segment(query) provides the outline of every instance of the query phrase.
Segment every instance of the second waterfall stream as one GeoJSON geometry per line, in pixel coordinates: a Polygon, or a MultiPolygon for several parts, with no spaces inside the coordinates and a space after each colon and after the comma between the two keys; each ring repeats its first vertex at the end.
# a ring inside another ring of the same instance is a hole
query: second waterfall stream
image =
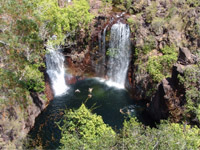
{"type": "MultiPolygon", "coordinates": [[[[103,41],[102,44],[102,46],[100,48],[100,53],[104,53],[104,55],[103,57],[107,57],[105,55],[107,55],[109,57],[107,61],[107,70],[105,75],[108,80],[106,81],[107,85],[112,86],[119,88],[124,88],[125,83],[127,75],[128,68],[130,60],[131,50],[130,33],[130,29],[128,25],[120,22],[116,23],[117,24],[112,25],[110,35],[109,47],[105,52],[105,42],[107,25],[106,28],[104,30],[102,37],[101,36],[102,40],[99,42],[103,41]]],[[[101,71],[99,66],[97,69],[98,69],[97,75],[98,74],[101,76],[98,72],[104,72],[104,70],[102,68],[104,68],[105,61],[101,61],[100,65],[102,66],[101,71]]],[[[100,81],[105,82],[105,80],[104,79],[100,79],[100,81]]]]}
{"type": "Polygon", "coordinates": [[[66,93],[66,92],[69,88],[66,84],[65,80],[65,76],[64,59],[65,61],[63,54],[58,50],[53,50],[55,49],[51,48],[52,47],[48,48],[48,53],[46,55],[46,62],[47,72],[50,78],[53,91],[54,91],[54,96],[60,96],[66,93]]]}
{"type": "Polygon", "coordinates": [[[123,87],[125,84],[125,82],[127,74],[130,58],[129,58],[131,53],[130,34],[130,30],[128,25],[120,23],[119,23],[112,25],[110,39],[108,53],[109,57],[110,55],[108,62],[108,70],[107,75],[109,80],[118,84],[123,87]]]}

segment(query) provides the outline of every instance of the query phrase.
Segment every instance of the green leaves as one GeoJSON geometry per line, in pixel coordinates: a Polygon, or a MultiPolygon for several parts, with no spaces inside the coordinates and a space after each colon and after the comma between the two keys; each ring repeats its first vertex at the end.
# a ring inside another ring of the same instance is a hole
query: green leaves
{"type": "Polygon", "coordinates": [[[64,149],[111,149],[115,150],[120,149],[132,149],[136,150],[147,149],[175,150],[194,149],[198,149],[200,145],[200,136],[199,134],[200,130],[196,127],[192,127],[188,125],[175,123],[171,123],[167,121],[163,121],[155,128],[151,128],[142,124],[138,122],[136,118],[130,118],[130,120],[124,122],[124,126],[118,134],[114,133],[112,129],[103,123],[102,118],[96,115],[91,114],[85,106],[86,105],[82,105],[79,109],[74,111],[70,110],[67,113],[67,109],[65,112],[65,118],[63,122],[64,124],[60,128],[62,132],[62,139],[59,141],[64,145],[59,148],[64,149]]]}
{"type": "Polygon", "coordinates": [[[63,124],[60,128],[62,132],[62,137],[60,141],[60,143],[64,146],[61,146],[61,149],[67,149],[65,148],[72,149],[77,149],[81,148],[86,149],[98,149],[104,145],[108,147],[113,144],[114,139],[115,137],[115,133],[112,129],[112,128],[107,125],[103,122],[102,117],[95,114],[93,114],[86,108],[84,104],[82,104],[80,108],[77,110],[71,111],[73,110],[66,110],[65,113],[64,117],[63,124]]]}
{"type": "MultiPolygon", "coordinates": [[[[31,100],[29,95],[29,91],[32,90],[39,92],[43,92],[44,88],[43,73],[40,72],[39,69],[43,64],[44,51],[43,50],[43,41],[40,35],[40,30],[41,26],[40,22],[33,12],[36,8],[32,1],[26,0],[17,1],[15,0],[6,0],[0,2],[2,11],[1,13],[2,17],[0,23],[0,28],[2,32],[0,35],[0,40],[6,43],[4,46],[0,47],[0,51],[1,63],[2,67],[0,73],[0,91],[6,105],[10,105],[23,106],[20,108],[25,108],[31,100]]],[[[2,102],[0,106],[4,106],[2,102]]]]}
{"type": "Polygon", "coordinates": [[[151,56],[153,57],[150,57],[148,61],[147,70],[152,77],[153,80],[157,82],[161,81],[165,76],[162,74],[163,68],[162,63],[161,65],[161,60],[163,60],[158,58],[160,57],[156,56],[151,56]]]}
{"type": "Polygon", "coordinates": [[[49,36],[56,35],[58,40],[54,42],[58,44],[61,42],[63,42],[66,32],[73,32],[82,29],[88,28],[88,24],[91,20],[93,17],[90,13],[89,11],[90,7],[88,1],[86,0],[73,0],[72,4],[67,2],[66,1],[64,7],[60,7],[58,4],[57,0],[42,0],[37,2],[37,8],[35,12],[40,17],[46,28],[48,32],[49,36]]]}
{"type": "Polygon", "coordinates": [[[131,118],[130,121],[124,123],[123,136],[121,140],[120,141],[122,146],[119,149],[123,146],[129,149],[141,150],[142,149],[159,149],[163,150],[188,149],[198,149],[200,145],[200,137],[199,132],[200,130],[196,127],[191,128],[191,126],[174,123],[170,123],[166,121],[162,121],[160,125],[157,126],[157,128],[152,128],[143,126],[142,124],[137,122],[136,118],[131,118]]]}
{"type": "Polygon", "coordinates": [[[159,82],[165,77],[169,76],[170,71],[172,68],[172,66],[176,61],[178,57],[178,54],[173,46],[169,47],[170,46],[165,46],[161,51],[163,55],[161,56],[153,56],[149,57],[148,63],[147,66],[147,70],[148,72],[151,76],[154,82],[159,82]]]}
{"type": "Polygon", "coordinates": [[[184,76],[179,79],[182,84],[183,84],[186,91],[185,98],[186,96],[186,102],[187,100],[185,107],[186,108],[185,112],[185,116],[188,121],[189,118],[189,121],[194,120],[196,120],[199,125],[200,121],[200,93],[199,89],[200,83],[200,68],[196,65],[190,65],[184,72],[184,76]]]}

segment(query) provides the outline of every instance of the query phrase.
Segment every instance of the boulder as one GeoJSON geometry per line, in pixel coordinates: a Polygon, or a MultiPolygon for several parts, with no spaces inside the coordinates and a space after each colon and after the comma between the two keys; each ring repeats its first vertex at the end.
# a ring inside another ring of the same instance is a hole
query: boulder
{"type": "Polygon", "coordinates": [[[152,97],[148,111],[153,119],[158,122],[159,121],[162,119],[167,119],[169,116],[175,122],[176,122],[180,121],[182,112],[182,104],[183,104],[181,100],[183,99],[181,92],[177,91],[177,90],[173,84],[172,80],[169,78],[165,79],[163,79],[159,86],[157,91],[155,95],[152,97]]]}
{"type": "Polygon", "coordinates": [[[195,63],[195,56],[191,54],[191,52],[186,48],[179,48],[179,54],[178,61],[182,64],[191,64],[195,63]]]}
{"type": "Polygon", "coordinates": [[[150,104],[148,108],[148,112],[149,112],[151,117],[156,121],[159,121],[161,119],[166,119],[169,115],[168,109],[166,104],[167,98],[166,100],[167,96],[167,95],[171,89],[169,85],[168,86],[168,82],[165,78],[160,85],[159,84],[158,89],[156,93],[152,98],[150,104]]]}
{"type": "Polygon", "coordinates": [[[185,103],[185,90],[183,85],[179,82],[178,75],[182,76],[184,75],[184,71],[186,68],[192,66],[190,65],[185,66],[185,65],[178,63],[177,63],[175,64],[174,64],[172,72],[172,77],[163,79],[162,81],[159,85],[157,91],[153,97],[151,99],[150,106],[149,104],[148,111],[149,113],[152,118],[156,121],[158,121],[162,119],[166,119],[169,117],[175,122],[177,122],[181,120],[182,115],[183,111],[183,107],[182,107],[185,103]]]}

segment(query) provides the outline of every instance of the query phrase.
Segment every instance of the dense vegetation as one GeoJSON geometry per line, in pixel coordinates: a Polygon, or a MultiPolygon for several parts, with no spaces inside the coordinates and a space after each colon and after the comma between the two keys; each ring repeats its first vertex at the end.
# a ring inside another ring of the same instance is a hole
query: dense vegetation
{"type": "Polygon", "coordinates": [[[153,80],[159,82],[164,78],[168,77],[172,74],[169,73],[171,72],[170,69],[171,69],[173,64],[177,61],[178,55],[176,51],[173,47],[165,46],[165,47],[161,49],[162,55],[160,56],[150,56],[148,62],[147,66],[147,70],[152,77],[153,80]]]}
{"type": "Polygon", "coordinates": [[[134,118],[130,118],[130,120],[124,122],[124,127],[119,131],[121,132],[115,133],[111,128],[104,124],[101,117],[91,113],[85,106],[83,103],[79,109],[74,111],[68,109],[65,113],[65,117],[63,125],[59,128],[62,130],[62,137],[60,141],[62,146],[59,148],[64,149],[89,149],[93,150],[107,149],[134,149],[138,150],[145,149],[173,150],[190,149],[198,149],[200,146],[200,134],[199,136],[200,129],[196,127],[192,127],[188,125],[184,124],[170,123],[166,121],[162,121],[160,125],[155,128],[146,127],[140,123],[134,118]]]}
{"type": "MultiPolygon", "coordinates": [[[[187,66],[182,75],[179,75],[180,86],[184,87],[185,97],[185,104],[183,107],[183,114],[180,123],[172,123],[167,121],[163,121],[155,128],[151,128],[140,123],[134,118],[124,122],[124,127],[118,132],[114,131],[112,128],[105,124],[100,116],[93,114],[83,105],[77,110],[66,110],[63,123],[59,125],[62,133],[62,137],[60,141],[62,149],[68,148],[75,149],[200,149],[200,130],[194,125],[200,125],[200,62],[199,49],[200,29],[199,16],[194,14],[199,14],[200,0],[183,0],[165,1],[159,0],[155,1],[119,0],[103,0],[102,6],[105,7],[112,5],[123,11],[127,12],[130,16],[127,20],[133,34],[133,39],[134,47],[133,51],[134,59],[132,65],[136,66],[135,75],[141,77],[139,81],[136,81],[137,86],[142,85],[140,89],[144,89],[143,96],[148,99],[154,94],[158,85],[163,79],[171,76],[173,64],[177,62],[178,56],[178,51],[180,47],[187,47],[196,58],[196,62],[187,66]],[[150,86],[144,85],[145,82],[150,83],[150,86]],[[147,76],[147,81],[141,80],[147,76]]],[[[75,41],[77,40],[75,36],[81,31],[90,33],[89,25],[95,15],[91,13],[90,0],[75,0],[69,3],[63,0],[2,0],[0,4],[0,107],[0,133],[10,137],[5,141],[0,135],[0,148],[11,149],[18,149],[22,148],[22,141],[26,135],[22,132],[23,124],[27,119],[29,106],[33,104],[32,98],[29,96],[31,92],[39,93],[43,99],[47,99],[44,93],[45,87],[44,76],[42,71],[45,67],[44,61],[45,51],[45,47],[50,44],[57,45],[63,44],[70,45],[70,40],[75,41]]]]}
{"type": "Polygon", "coordinates": [[[179,76],[179,79],[182,85],[185,87],[186,91],[186,99],[187,103],[185,106],[185,115],[184,113],[185,119],[189,122],[193,122],[191,123],[199,124],[200,122],[200,81],[199,83],[200,75],[200,65],[199,67],[200,60],[197,65],[193,65],[185,69],[184,74],[184,76],[179,76]]]}
{"type": "Polygon", "coordinates": [[[115,134],[115,133],[112,128],[106,125],[103,121],[101,116],[97,116],[96,114],[92,114],[85,106],[86,105],[82,104],[79,109],[74,111],[70,110],[66,110],[65,112],[63,124],[60,128],[62,131],[62,137],[60,141],[60,143],[64,146],[61,146],[61,149],[105,149],[109,147],[114,144],[115,134]]]}
{"type": "Polygon", "coordinates": [[[151,101],[152,95],[156,94],[158,84],[162,82],[163,79],[172,77],[172,69],[177,60],[181,63],[178,59],[180,52],[180,48],[186,47],[190,53],[196,57],[197,61],[193,63],[189,62],[183,62],[187,69],[184,72],[181,79],[182,84],[179,88],[183,90],[186,94],[182,93],[186,96],[179,102],[185,104],[185,106],[181,108],[184,112],[183,118],[187,118],[195,124],[199,124],[198,118],[199,108],[199,73],[200,69],[198,64],[199,60],[199,44],[198,40],[200,36],[199,32],[200,30],[199,14],[198,10],[200,6],[200,2],[197,0],[186,0],[164,1],[160,0],[154,1],[146,1],[126,0],[118,1],[114,1],[116,6],[130,13],[131,15],[127,20],[133,34],[134,51],[134,58],[133,62],[135,67],[134,74],[136,81],[136,88],[139,87],[138,90],[144,99],[151,101]]]}
{"type": "Polygon", "coordinates": [[[27,0],[20,4],[20,3],[16,1],[7,0],[1,2],[1,33],[0,37],[1,43],[1,71],[0,69],[1,77],[0,87],[2,95],[1,102],[10,103],[18,103],[25,106],[28,99],[27,91],[34,90],[40,92],[44,90],[44,83],[42,77],[42,73],[38,70],[40,66],[44,65],[43,62],[42,57],[44,54],[42,47],[43,42],[39,34],[40,34],[38,20],[34,17],[33,13],[34,7],[27,0]]]}
{"type": "Polygon", "coordinates": [[[2,140],[1,146],[14,149],[20,148],[22,138],[25,137],[22,131],[24,119],[25,121],[29,114],[28,107],[32,105],[33,102],[30,96],[30,92],[36,92],[40,94],[44,100],[45,98],[44,91],[44,77],[41,71],[45,67],[43,59],[44,59],[45,51],[44,47],[50,43],[52,43],[52,36],[57,37],[56,40],[53,40],[53,45],[63,43],[66,34],[69,33],[74,34],[74,32],[87,28],[92,16],[89,12],[89,4],[87,0],[75,1],[72,4],[62,1],[61,5],[57,0],[30,0],[4,0],[0,2],[0,77],[0,90],[1,94],[0,99],[0,108],[3,119],[0,123],[3,127],[1,134],[11,133],[10,138],[14,138],[14,140],[6,145],[2,140]],[[10,122],[10,126],[6,126],[6,122],[10,122]]]}

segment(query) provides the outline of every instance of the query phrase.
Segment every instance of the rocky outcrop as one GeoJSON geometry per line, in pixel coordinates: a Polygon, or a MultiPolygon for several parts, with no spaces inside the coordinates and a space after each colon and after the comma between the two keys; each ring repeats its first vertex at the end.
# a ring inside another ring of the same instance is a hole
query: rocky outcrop
{"type": "Polygon", "coordinates": [[[52,86],[51,88],[51,83],[48,75],[44,69],[43,73],[44,71],[45,85],[45,94],[47,98],[48,102],[49,101],[53,100],[54,96],[52,86]]]}
{"type": "Polygon", "coordinates": [[[27,134],[33,126],[35,122],[35,118],[39,115],[44,108],[45,106],[45,102],[46,101],[42,100],[41,95],[38,94],[34,92],[30,92],[30,98],[32,99],[32,103],[28,105],[26,109],[24,110],[23,111],[23,115],[20,106],[9,106],[5,108],[0,111],[0,149],[6,149],[4,148],[13,149],[22,149],[22,145],[23,139],[27,134]]]}
{"type": "MultiPolygon", "coordinates": [[[[106,53],[102,55],[100,51],[99,45],[103,44],[101,43],[102,38],[101,40],[105,27],[106,29],[106,44],[105,42],[106,49],[108,48],[109,44],[110,28],[111,30],[112,25],[119,21],[125,23],[129,15],[125,13],[119,12],[110,12],[112,11],[112,7],[111,5],[104,7],[102,7],[102,2],[98,1],[95,2],[91,0],[90,2],[91,4],[91,12],[95,13],[96,15],[90,25],[90,37],[85,37],[77,36],[79,40],[83,38],[86,39],[70,49],[68,48],[64,48],[64,54],[66,58],[66,65],[68,68],[69,72],[75,76],[84,76],[84,74],[87,74],[87,76],[98,76],[95,71],[95,67],[97,66],[99,61],[101,61],[102,57],[105,57],[105,60],[108,56],[107,57],[106,53]],[[101,9],[106,11],[100,13],[96,13],[97,9],[101,9]],[[93,4],[96,3],[96,5],[93,4]]],[[[104,65],[106,69],[106,64],[104,64],[104,65]]],[[[79,34],[81,33],[77,33],[77,35],[79,34]]]]}
{"type": "Polygon", "coordinates": [[[182,118],[183,110],[184,112],[184,107],[183,107],[186,102],[185,94],[185,90],[186,90],[182,84],[179,80],[179,76],[183,76],[184,74],[184,70],[190,67],[191,67],[192,64],[196,62],[196,57],[186,48],[180,48],[179,51],[179,55],[177,63],[173,66],[172,74],[171,78],[163,79],[161,83],[159,84],[158,89],[151,99],[150,104],[148,108],[148,111],[154,120],[158,121],[161,119],[166,119],[169,117],[175,122],[179,122],[182,118]]]}
{"type": "Polygon", "coordinates": [[[184,103],[184,90],[182,89],[177,90],[171,79],[163,79],[159,86],[158,85],[158,89],[155,95],[153,96],[149,106],[148,110],[151,116],[155,121],[159,121],[161,119],[166,119],[169,117],[170,117],[176,122],[180,121],[182,115],[183,109],[182,111],[182,107],[184,103]]]}
{"type": "MultiPolygon", "coordinates": [[[[111,27],[115,22],[120,20],[129,24],[132,33],[131,38],[131,42],[133,46],[131,60],[126,85],[135,100],[143,100],[147,102],[148,110],[152,117],[157,121],[170,116],[176,122],[180,120],[183,110],[183,106],[185,103],[185,90],[179,81],[178,76],[183,76],[185,68],[190,67],[191,64],[195,64],[197,58],[193,54],[200,46],[200,36],[199,32],[200,26],[199,17],[200,19],[199,7],[194,7],[185,2],[174,1],[161,1],[163,0],[154,1],[150,0],[146,1],[131,0],[130,6],[118,5],[118,1],[113,8],[113,6],[107,6],[103,7],[102,1],[98,0],[98,1],[90,0],[91,9],[90,11],[96,15],[90,26],[90,35],[82,32],[76,34],[78,45],[77,43],[69,48],[65,48],[66,63],[71,73],[76,76],[82,76],[86,74],[90,76],[95,76],[95,68],[102,56],[99,51],[99,45],[102,45],[99,41],[106,26],[107,27],[108,33],[106,39],[107,44],[109,40],[109,31],[111,27]],[[177,53],[179,50],[179,56],[176,64],[175,64],[168,70],[164,68],[165,73],[171,74],[171,77],[163,79],[160,83],[154,81],[147,70],[148,61],[151,56],[161,56],[164,54],[160,51],[166,46],[174,46],[177,53]],[[122,14],[122,10],[127,12],[123,17],[118,17],[122,14]]],[[[73,83],[77,81],[75,78],[68,82],[73,83]]],[[[105,69],[107,67],[105,63],[105,69]]]]}
{"type": "Polygon", "coordinates": [[[195,55],[191,54],[191,53],[188,48],[179,48],[179,53],[178,62],[185,65],[189,64],[193,64],[196,63],[197,59],[196,61],[197,57],[195,55]]]}
{"type": "Polygon", "coordinates": [[[89,53],[88,49],[82,51],[81,52],[73,51],[70,53],[64,53],[66,58],[65,64],[67,67],[69,72],[75,76],[82,76],[87,73],[87,74],[91,74],[91,76],[94,72],[93,68],[92,67],[91,57],[89,53]]]}

